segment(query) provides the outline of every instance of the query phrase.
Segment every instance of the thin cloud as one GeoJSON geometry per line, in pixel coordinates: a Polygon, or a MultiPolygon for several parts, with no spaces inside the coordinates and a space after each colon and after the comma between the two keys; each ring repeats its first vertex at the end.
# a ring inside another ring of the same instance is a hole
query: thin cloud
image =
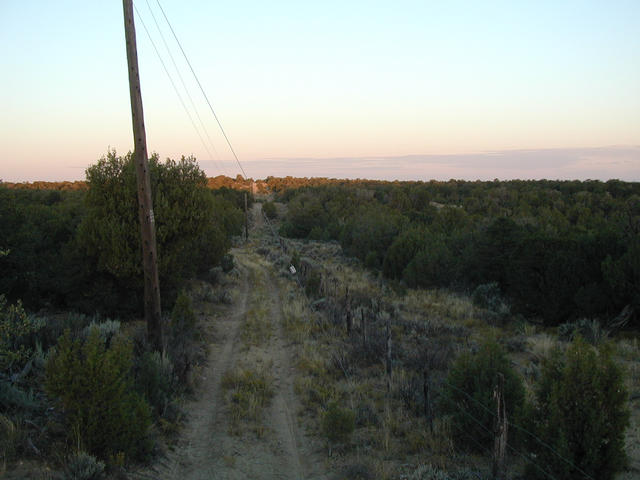
{"type": "MultiPolygon", "coordinates": [[[[431,154],[375,157],[275,158],[247,161],[243,162],[248,174],[255,178],[264,178],[268,176],[280,176],[350,178],[362,178],[392,180],[447,180],[452,178],[468,180],[517,179],[575,179],[580,180],[593,179],[606,180],[614,178],[629,181],[640,181],[640,146],[610,146],[612,147],[540,149],[492,151],[470,154],[437,155],[431,154]]],[[[208,162],[201,162],[202,167],[209,171],[208,162]]]]}

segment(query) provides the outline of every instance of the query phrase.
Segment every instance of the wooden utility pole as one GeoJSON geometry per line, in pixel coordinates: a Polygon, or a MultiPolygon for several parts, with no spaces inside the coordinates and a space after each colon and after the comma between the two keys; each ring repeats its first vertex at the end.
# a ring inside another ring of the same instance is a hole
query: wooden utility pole
{"type": "Polygon", "coordinates": [[[505,458],[507,442],[507,433],[508,423],[506,415],[506,406],[504,400],[504,385],[505,379],[503,374],[499,373],[497,378],[493,396],[496,403],[496,413],[494,425],[494,446],[492,476],[493,480],[503,480],[506,478],[505,471],[505,458]]]}
{"type": "Polygon", "coordinates": [[[387,383],[387,390],[389,393],[391,389],[392,367],[392,343],[390,321],[391,323],[391,314],[388,314],[386,320],[386,361],[387,383]]]}
{"type": "Polygon", "coordinates": [[[244,200],[245,220],[245,242],[249,241],[248,240],[248,215],[247,198],[247,194],[245,191],[244,196],[244,200]]]}
{"type": "Polygon", "coordinates": [[[367,340],[367,329],[365,313],[365,308],[364,305],[361,309],[361,326],[362,340],[362,344],[363,352],[366,352],[367,340]]]}
{"type": "Polygon", "coordinates": [[[346,327],[347,335],[350,336],[351,334],[352,327],[352,323],[351,300],[349,294],[349,288],[347,285],[346,290],[345,296],[346,322],[346,327]]]}
{"type": "Polygon", "coordinates": [[[146,137],[139,75],[134,17],[132,0],[123,0],[124,20],[132,118],[134,141],[134,160],[136,168],[139,212],[141,231],[144,278],[144,306],[148,340],[152,348],[157,351],[162,351],[163,346],[160,296],[158,272],[154,213],[153,213],[146,143],[146,137]]]}

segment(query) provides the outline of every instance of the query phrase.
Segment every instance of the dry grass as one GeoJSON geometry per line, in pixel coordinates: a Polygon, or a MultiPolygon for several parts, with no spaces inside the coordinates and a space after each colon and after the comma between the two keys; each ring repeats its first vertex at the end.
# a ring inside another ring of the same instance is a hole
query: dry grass
{"type": "Polygon", "coordinates": [[[266,304],[266,300],[263,296],[252,302],[251,308],[247,311],[245,320],[241,327],[240,335],[244,345],[248,347],[253,346],[258,346],[263,345],[269,341],[273,332],[273,328],[269,316],[269,310],[266,304]]]}
{"type": "MultiPolygon", "coordinates": [[[[492,336],[509,348],[509,357],[519,364],[529,390],[534,384],[539,372],[539,364],[559,342],[556,335],[532,324],[514,319],[505,328],[493,326],[483,311],[476,308],[468,297],[443,290],[412,290],[396,292],[384,286],[382,281],[350,260],[345,260],[338,245],[332,243],[287,241],[289,247],[298,251],[301,257],[309,257],[321,266],[324,288],[322,295],[335,305],[341,305],[348,284],[354,312],[362,306],[371,309],[372,300],[396,311],[392,326],[394,370],[391,393],[387,393],[383,348],[375,350],[378,357],[365,361],[359,356],[360,319],[355,317],[353,337],[348,339],[343,324],[333,324],[330,319],[312,311],[301,290],[288,275],[282,275],[281,291],[287,291],[283,306],[285,331],[297,350],[295,389],[305,407],[301,420],[310,426],[309,430],[318,434],[320,418],[328,403],[335,400],[355,413],[356,425],[351,445],[333,465],[369,465],[375,478],[400,478],[407,468],[427,462],[445,469],[466,466],[485,469],[490,459],[458,453],[453,444],[450,419],[435,412],[432,431],[414,403],[422,401],[419,392],[415,396],[398,394],[400,384],[421,370],[427,356],[440,348],[445,358],[436,361],[435,377],[446,375],[448,362],[446,351],[473,348],[482,337],[492,336]]],[[[632,426],[627,433],[628,449],[632,464],[640,466],[640,355],[637,339],[620,341],[620,356],[628,367],[630,392],[639,397],[633,404],[632,426]]],[[[384,336],[384,322],[369,318],[367,326],[369,338],[384,336]]],[[[283,265],[288,261],[273,249],[269,256],[278,258],[276,265],[283,265]]]]}
{"type": "Polygon", "coordinates": [[[231,433],[237,435],[241,434],[243,425],[249,424],[254,433],[260,438],[264,433],[264,426],[262,425],[263,411],[268,406],[273,395],[273,380],[269,372],[269,367],[259,369],[237,369],[226,372],[222,379],[222,386],[225,391],[225,398],[230,409],[231,427],[231,433]]]}
{"type": "Polygon", "coordinates": [[[528,338],[529,350],[536,358],[540,360],[547,357],[553,348],[555,348],[559,343],[558,338],[547,333],[538,333],[528,338]]]}
{"type": "Polygon", "coordinates": [[[284,322],[283,326],[286,333],[290,340],[297,344],[303,344],[306,339],[310,336],[312,328],[312,318],[307,309],[305,301],[301,298],[292,297],[291,301],[283,303],[283,314],[284,322]]]}

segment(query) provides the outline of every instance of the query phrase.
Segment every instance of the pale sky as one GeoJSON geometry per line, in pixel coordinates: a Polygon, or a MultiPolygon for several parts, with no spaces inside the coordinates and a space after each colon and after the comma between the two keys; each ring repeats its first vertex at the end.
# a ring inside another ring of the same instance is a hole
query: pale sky
{"type": "MultiPolygon", "coordinates": [[[[160,0],[249,177],[276,175],[401,179],[617,178],[640,182],[640,1],[406,1],[262,1],[160,0]]],[[[15,181],[84,179],[84,169],[114,147],[122,155],[133,147],[121,1],[88,1],[0,0],[0,180],[15,181]]],[[[152,8],[213,144],[202,131],[207,152],[175,93],[138,17],[136,22],[148,148],[163,158],[194,154],[208,175],[237,175],[238,168],[154,0],[136,0],[136,5],[198,128],[199,124],[147,6],[152,8]]]]}

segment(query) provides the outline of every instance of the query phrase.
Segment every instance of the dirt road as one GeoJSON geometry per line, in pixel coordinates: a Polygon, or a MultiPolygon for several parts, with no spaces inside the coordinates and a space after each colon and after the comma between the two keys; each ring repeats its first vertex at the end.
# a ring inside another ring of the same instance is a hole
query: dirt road
{"type": "Polygon", "coordinates": [[[219,479],[326,479],[325,454],[303,432],[297,421],[299,403],[294,391],[294,373],[292,365],[292,348],[285,339],[282,328],[282,296],[272,270],[247,247],[232,251],[242,278],[233,303],[226,315],[212,319],[216,339],[210,346],[209,360],[203,372],[196,399],[185,406],[188,421],[175,448],[146,475],[150,478],[173,480],[219,479]],[[272,380],[273,397],[262,414],[260,435],[250,429],[234,429],[231,423],[230,406],[222,385],[224,374],[238,367],[267,370],[272,380]],[[258,343],[247,345],[243,333],[250,314],[253,321],[262,321],[269,334],[258,343]],[[260,316],[255,314],[256,305],[262,309],[260,316]]]}

